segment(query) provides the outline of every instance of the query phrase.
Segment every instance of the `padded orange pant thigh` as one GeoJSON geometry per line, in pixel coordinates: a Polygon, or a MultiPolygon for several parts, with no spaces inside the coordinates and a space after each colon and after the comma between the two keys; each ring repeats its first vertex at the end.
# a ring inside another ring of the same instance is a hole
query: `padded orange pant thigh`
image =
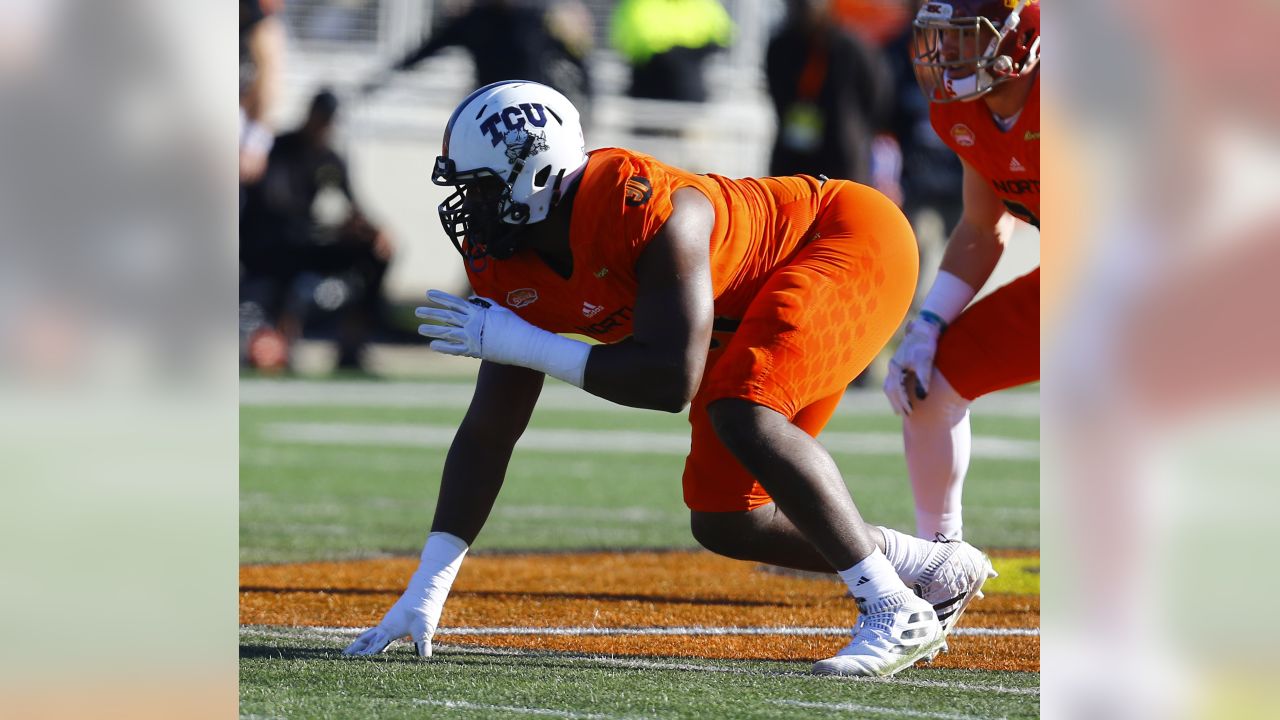
{"type": "Polygon", "coordinates": [[[947,329],[940,340],[935,366],[961,397],[971,400],[988,393],[1038,380],[1040,376],[1040,269],[1031,272],[996,290],[964,311],[947,329]]]}
{"type": "Polygon", "coordinates": [[[706,414],[707,404],[721,398],[741,398],[776,410],[815,436],[826,423],[848,384],[874,359],[900,325],[914,293],[918,269],[917,247],[909,224],[895,205],[873,189],[851,183],[840,183],[817,220],[817,235],[785,266],[774,273],[750,305],[732,337],[716,335],[726,345],[710,353],[703,381],[690,410],[692,445],[684,473],[685,502],[691,509],[705,511],[745,511],[770,502],[768,494],[721,444],[706,414]]]}

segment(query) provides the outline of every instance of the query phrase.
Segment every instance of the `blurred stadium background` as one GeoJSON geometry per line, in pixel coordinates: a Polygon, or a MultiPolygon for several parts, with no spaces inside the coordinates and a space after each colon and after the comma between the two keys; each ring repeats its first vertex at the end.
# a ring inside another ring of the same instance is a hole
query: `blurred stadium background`
{"type": "MultiPolygon", "coordinates": [[[[456,3],[443,0],[288,0],[284,15],[289,35],[288,59],[276,127],[289,127],[303,115],[314,91],[326,84],[352,100],[340,121],[339,141],[351,162],[353,178],[373,212],[393,231],[402,253],[390,271],[386,291],[395,300],[415,301],[427,287],[452,287],[464,282],[462,268],[437,219],[434,208],[449,192],[430,183],[430,170],[439,151],[444,126],[455,105],[472,90],[473,62],[463,48],[448,48],[408,72],[398,74],[385,89],[367,99],[356,99],[358,86],[415,47],[456,3]]],[[[589,0],[595,40],[589,58],[596,93],[586,131],[588,147],[623,146],[638,149],[697,171],[742,176],[765,174],[774,127],[760,65],[769,27],[781,17],[783,3],[769,0],[732,0],[726,4],[737,29],[731,48],[712,57],[707,72],[713,95],[707,105],[632,99],[626,96],[627,66],[608,44],[608,22],[615,0],[589,0]],[[632,122],[686,128],[681,138],[637,137],[632,122]]]]}
{"type": "MultiPolygon", "coordinates": [[[[369,216],[391,235],[397,250],[385,279],[384,294],[390,307],[413,307],[429,287],[458,290],[466,286],[462,265],[440,226],[435,208],[449,193],[430,182],[430,170],[439,151],[443,129],[454,106],[474,88],[472,57],[461,47],[446,48],[407,71],[394,74],[376,93],[364,94],[360,88],[404,56],[452,16],[473,4],[467,0],[286,0],[281,14],[288,38],[280,96],[269,118],[279,133],[301,124],[314,93],[331,87],[341,100],[334,145],[349,163],[352,184],[369,216]]],[[[587,58],[593,92],[584,122],[588,148],[619,146],[637,149],[687,169],[739,177],[767,175],[776,122],[764,75],[764,49],[786,14],[785,0],[723,0],[735,28],[728,48],[712,54],[705,65],[709,99],[704,103],[638,99],[626,95],[630,68],[610,43],[609,22],[618,0],[576,0],[572,4],[590,12],[592,43],[587,58]]],[[[832,0],[832,11],[874,43],[889,39],[909,22],[902,0],[832,0]]],[[[1038,265],[1040,255],[1038,234],[1024,225],[981,295],[1038,265]]],[[[294,347],[292,368],[307,375],[331,368],[335,352],[327,342],[308,341],[306,337],[294,347]]],[[[403,371],[404,349],[375,345],[370,353],[369,369],[397,374],[403,371]]],[[[937,257],[922,262],[922,282],[931,279],[937,257]]],[[[516,4],[550,8],[555,0],[516,0],[516,4]]],[[[405,311],[404,327],[413,327],[405,311]]]]}

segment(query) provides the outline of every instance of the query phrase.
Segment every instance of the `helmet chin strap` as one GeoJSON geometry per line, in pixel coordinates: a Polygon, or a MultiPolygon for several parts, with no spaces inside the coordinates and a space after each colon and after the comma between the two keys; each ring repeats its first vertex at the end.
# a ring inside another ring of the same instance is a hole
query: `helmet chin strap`
{"type": "Polygon", "coordinates": [[[550,203],[550,208],[554,209],[559,203],[562,198],[564,191],[571,186],[574,181],[582,174],[586,166],[584,162],[581,166],[567,173],[563,167],[557,174],[552,190],[552,197],[550,203]]]}
{"type": "Polygon", "coordinates": [[[563,167],[557,174],[552,189],[552,194],[549,207],[553,209],[558,206],[561,196],[561,186],[565,176],[565,169],[563,167]]]}
{"type": "Polygon", "coordinates": [[[526,138],[516,158],[512,164],[512,168],[505,181],[508,186],[513,185],[516,179],[524,167],[533,143],[533,138],[532,134],[526,133],[526,138]]]}
{"type": "Polygon", "coordinates": [[[961,97],[978,93],[980,76],[985,75],[985,71],[980,70],[964,77],[958,78],[953,78],[948,70],[945,75],[946,90],[954,97],[961,97]]]}

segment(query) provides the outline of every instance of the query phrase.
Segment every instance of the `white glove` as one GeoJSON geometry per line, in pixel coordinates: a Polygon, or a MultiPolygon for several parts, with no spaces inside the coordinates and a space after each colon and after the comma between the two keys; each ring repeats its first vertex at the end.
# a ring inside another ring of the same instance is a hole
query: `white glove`
{"type": "Polygon", "coordinates": [[[432,651],[432,639],[454,579],[468,549],[468,545],[458,537],[447,533],[431,533],[423,550],[420,563],[403,595],[385,615],[379,625],[364,632],[343,651],[347,655],[373,655],[383,652],[391,642],[407,636],[414,644],[417,655],[430,658],[432,651]]]}
{"type": "Polygon", "coordinates": [[[432,641],[449,589],[417,588],[411,583],[410,587],[385,615],[379,625],[364,632],[343,652],[348,655],[373,655],[383,652],[391,642],[407,636],[414,644],[417,655],[430,658],[432,651],[432,641]]]}
{"type": "Polygon", "coordinates": [[[565,338],[532,325],[508,309],[487,298],[475,297],[465,300],[439,290],[427,291],[428,300],[443,307],[418,307],[416,316],[439,324],[421,324],[418,332],[431,339],[430,348],[441,353],[477,358],[503,364],[525,367],[546,373],[582,388],[590,346],[582,342],[565,338]]]}
{"type": "Polygon", "coordinates": [[[931,314],[922,314],[908,324],[906,333],[890,362],[883,389],[896,415],[910,416],[912,406],[907,387],[910,374],[916,378],[916,399],[924,400],[927,396],[939,339],[943,326],[942,321],[931,314]]]}
{"type": "Polygon", "coordinates": [[[426,295],[429,301],[443,307],[418,307],[415,313],[419,317],[439,324],[420,324],[419,333],[433,340],[428,344],[432,349],[442,353],[484,359],[505,364],[520,364],[512,339],[537,329],[511,311],[486,298],[476,297],[466,300],[440,290],[429,290],[426,295]]]}

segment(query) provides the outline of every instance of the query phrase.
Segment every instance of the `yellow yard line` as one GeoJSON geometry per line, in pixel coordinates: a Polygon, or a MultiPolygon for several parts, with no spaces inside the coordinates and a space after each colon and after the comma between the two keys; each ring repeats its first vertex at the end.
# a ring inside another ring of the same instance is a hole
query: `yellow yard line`
{"type": "Polygon", "coordinates": [[[992,558],[993,565],[1000,576],[989,581],[984,585],[984,593],[988,595],[997,594],[1040,595],[1040,558],[1038,554],[1031,556],[997,556],[992,558]]]}

